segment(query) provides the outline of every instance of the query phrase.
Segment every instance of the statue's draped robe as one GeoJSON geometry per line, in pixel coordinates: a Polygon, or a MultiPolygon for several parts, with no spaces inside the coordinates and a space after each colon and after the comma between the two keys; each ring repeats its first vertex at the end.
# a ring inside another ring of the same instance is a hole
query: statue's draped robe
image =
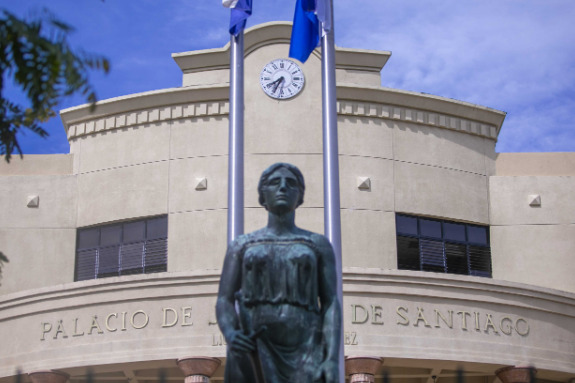
{"type": "MultiPolygon", "coordinates": [[[[324,353],[322,338],[322,327],[319,302],[319,290],[318,272],[320,259],[314,243],[304,236],[287,239],[248,239],[242,247],[240,257],[242,277],[241,289],[236,298],[238,299],[242,329],[247,333],[261,332],[257,339],[257,355],[260,360],[266,383],[312,383],[314,374],[323,361],[324,353]]],[[[246,357],[229,352],[226,370],[226,383],[254,383],[250,362],[246,357]]]]}

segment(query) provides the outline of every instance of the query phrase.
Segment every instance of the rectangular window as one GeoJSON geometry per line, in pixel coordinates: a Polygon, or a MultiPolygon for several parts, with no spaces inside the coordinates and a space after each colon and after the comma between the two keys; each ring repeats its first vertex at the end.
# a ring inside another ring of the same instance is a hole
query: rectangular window
{"type": "Polygon", "coordinates": [[[417,270],[487,277],[492,277],[490,244],[489,239],[489,228],[484,226],[460,223],[400,214],[396,214],[396,223],[398,258],[398,270],[417,270]]]}
{"type": "Polygon", "coordinates": [[[75,280],[77,281],[125,275],[161,272],[167,271],[167,216],[162,216],[147,219],[82,229],[78,229],[77,242],[75,280]]]}

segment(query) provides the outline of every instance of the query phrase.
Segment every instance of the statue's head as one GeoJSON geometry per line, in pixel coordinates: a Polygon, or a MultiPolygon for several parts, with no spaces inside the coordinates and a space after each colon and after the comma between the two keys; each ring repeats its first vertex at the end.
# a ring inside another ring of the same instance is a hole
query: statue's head
{"type": "Polygon", "coordinates": [[[295,166],[291,164],[285,163],[275,163],[267,168],[262,174],[259,181],[258,186],[259,201],[260,205],[267,208],[265,199],[263,191],[263,187],[267,184],[269,178],[273,173],[282,168],[287,170],[293,174],[297,180],[298,184],[299,195],[299,199],[297,205],[300,206],[304,201],[305,188],[305,184],[303,175],[299,169],[295,166]]]}

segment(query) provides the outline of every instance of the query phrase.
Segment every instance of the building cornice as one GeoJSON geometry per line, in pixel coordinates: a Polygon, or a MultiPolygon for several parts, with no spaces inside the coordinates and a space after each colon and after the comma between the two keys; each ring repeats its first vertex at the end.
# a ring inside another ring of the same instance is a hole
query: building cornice
{"type": "Polygon", "coordinates": [[[170,88],[157,91],[147,92],[114,98],[98,102],[95,110],[91,111],[90,105],[86,104],[76,107],[62,110],[60,114],[69,139],[79,136],[93,134],[110,130],[180,118],[202,117],[228,114],[228,108],[229,86],[214,86],[170,88]]]}
{"type": "MultiPolygon", "coordinates": [[[[220,48],[174,53],[172,56],[184,74],[221,69],[229,69],[229,55],[230,45],[228,42],[224,47],[220,48]]],[[[336,47],[335,52],[336,69],[356,70],[379,73],[387,62],[391,55],[390,51],[383,51],[359,49],[353,49],[336,47]]],[[[244,37],[244,56],[248,56],[253,52],[263,46],[274,44],[290,44],[292,22],[269,22],[246,29],[244,37]]],[[[316,57],[321,57],[320,50],[316,49],[313,53],[316,57]]]]}
{"type": "Polygon", "coordinates": [[[350,84],[338,84],[337,88],[338,102],[338,114],[362,117],[380,118],[438,127],[458,131],[496,140],[506,115],[505,112],[473,104],[423,93],[411,92],[382,87],[360,87],[350,84]]]}
{"type": "MultiPolygon", "coordinates": [[[[229,82],[219,84],[187,86],[128,95],[98,102],[96,110],[92,111],[89,104],[63,110],[61,116],[69,139],[115,129],[184,118],[204,118],[229,114],[229,82]]],[[[504,112],[464,102],[423,93],[405,91],[377,86],[368,86],[339,82],[337,86],[338,112],[340,116],[349,116],[377,118],[438,127],[462,132],[496,140],[505,116],[504,112]]],[[[184,74],[217,70],[229,70],[229,55],[230,43],[221,48],[172,54],[184,74]]],[[[390,52],[382,51],[336,48],[336,67],[341,70],[376,73],[380,72],[390,56],[390,52]]],[[[280,43],[289,44],[292,26],[291,22],[270,22],[247,29],[245,33],[245,56],[263,46],[280,43]]],[[[317,50],[313,53],[319,57],[317,50]]]]}
{"type": "MultiPolygon", "coordinates": [[[[229,88],[227,84],[218,86],[172,88],[163,90],[136,94],[111,99],[99,102],[95,111],[90,111],[90,105],[85,105],[60,111],[69,138],[99,133],[104,131],[186,118],[205,118],[229,114],[229,88]]],[[[496,140],[506,113],[489,108],[431,95],[379,87],[369,87],[346,84],[338,84],[338,115],[373,118],[420,124],[458,131],[496,140]]]]}

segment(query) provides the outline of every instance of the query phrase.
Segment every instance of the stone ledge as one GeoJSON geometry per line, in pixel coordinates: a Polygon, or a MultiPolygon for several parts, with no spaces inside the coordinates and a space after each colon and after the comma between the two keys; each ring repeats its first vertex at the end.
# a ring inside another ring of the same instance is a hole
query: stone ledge
{"type": "MultiPolygon", "coordinates": [[[[229,101],[209,101],[169,106],[162,106],[148,109],[134,110],[70,124],[68,131],[68,140],[74,138],[116,129],[126,128],[149,123],[154,123],[189,118],[206,118],[225,115],[229,115],[229,101]]],[[[399,121],[452,130],[496,140],[498,134],[497,127],[479,122],[449,115],[410,108],[377,103],[364,102],[348,100],[339,100],[337,104],[338,116],[364,117],[399,121]]]]}
{"type": "Polygon", "coordinates": [[[340,100],[337,107],[338,115],[343,116],[366,117],[383,119],[401,121],[423,125],[448,129],[470,134],[480,136],[494,140],[497,139],[497,127],[470,120],[438,113],[419,110],[417,109],[382,104],[347,100],[340,100]]]}
{"type": "Polygon", "coordinates": [[[169,106],[164,106],[153,108],[126,112],[91,120],[71,124],[68,130],[68,139],[108,131],[115,129],[126,128],[149,123],[154,123],[189,118],[204,118],[229,114],[229,103],[225,101],[211,101],[169,106]]]}

